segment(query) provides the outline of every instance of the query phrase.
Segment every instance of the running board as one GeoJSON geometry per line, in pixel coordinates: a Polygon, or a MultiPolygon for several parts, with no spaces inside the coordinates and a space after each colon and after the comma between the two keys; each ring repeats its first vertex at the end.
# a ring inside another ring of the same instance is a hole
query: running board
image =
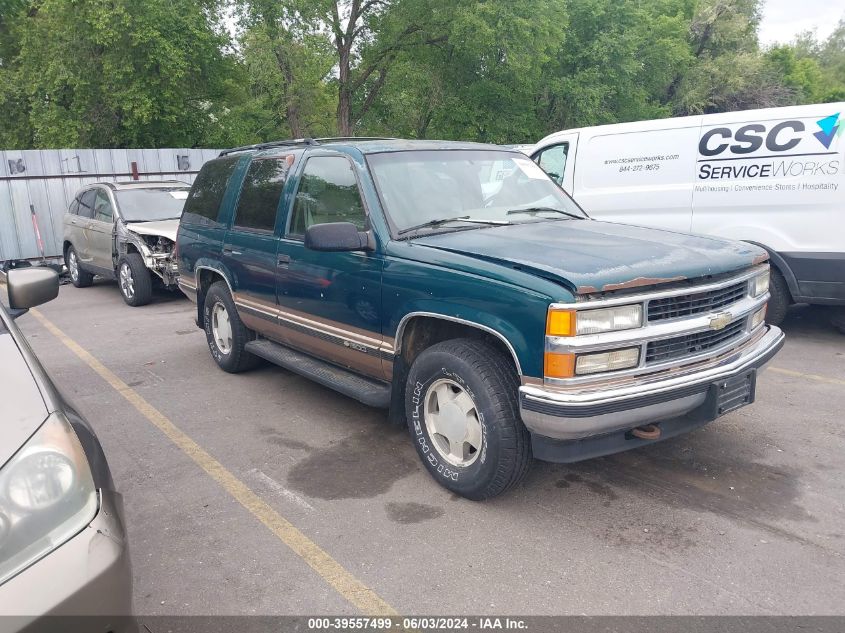
{"type": "Polygon", "coordinates": [[[363,377],[351,371],[318,359],[266,339],[259,339],[246,343],[245,350],[252,354],[312,380],[371,407],[389,408],[391,396],[390,384],[363,377]]]}

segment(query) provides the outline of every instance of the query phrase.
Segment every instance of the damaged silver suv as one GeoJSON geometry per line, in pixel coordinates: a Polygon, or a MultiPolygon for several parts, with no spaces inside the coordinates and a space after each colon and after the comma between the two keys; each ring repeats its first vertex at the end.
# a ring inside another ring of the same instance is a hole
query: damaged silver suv
{"type": "Polygon", "coordinates": [[[66,265],[74,287],[86,287],[91,285],[95,275],[117,280],[120,291],[126,303],[131,306],[140,306],[149,303],[152,297],[153,281],[158,281],[169,290],[177,289],[178,272],[172,254],[180,217],[190,185],[180,181],[134,181],[130,182],[104,182],[88,185],[78,192],[64,217],[63,250],[66,265]]]}

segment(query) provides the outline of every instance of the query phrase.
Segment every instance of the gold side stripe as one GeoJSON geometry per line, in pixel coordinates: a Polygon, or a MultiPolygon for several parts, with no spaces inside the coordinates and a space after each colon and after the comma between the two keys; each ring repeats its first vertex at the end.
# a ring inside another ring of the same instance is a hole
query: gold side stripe
{"type": "Polygon", "coordinates": [[[334,324],[338,322],[319,321],[304,317],[299,313],[280,310],[278,306],[236,293],[235,304],[254,310],[282,321],[301,326],[314,331],[335,336],[377,351],[381,351],[391,354],[395,353],[394,347],[391,343],[373,338],[334,324]]]}

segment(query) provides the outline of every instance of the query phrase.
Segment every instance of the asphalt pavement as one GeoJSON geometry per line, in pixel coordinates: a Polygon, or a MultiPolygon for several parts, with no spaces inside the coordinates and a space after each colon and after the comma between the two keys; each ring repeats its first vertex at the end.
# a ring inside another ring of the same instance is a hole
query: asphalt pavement
{"type": "Polygon", "coordinates": [[[758,379],[757,402],[690,434],[627,453],[568,466],[536,463],[523,484],[503,496],[481,503],[464,500],[437,486],[421,466],[405,431],[389,426],[385,415],[280,368],[268,366],[240,375],[227,375],[212,362],[203,333],[193,324],[194,306],[180,295],[158,294],[154,303],[138,309],[125,306],[114,282],[97,281],[90,289],[62,286],[58,299],[17,320],[61,391],[92,424],[102,441],[125,506],[135,578],[135,606],[138,614],[360,614],[362,601],[372,600],[403,614],[641,615],[664,614],[845,614],[845,336],[829,327],[825,310],[795,307],[784,324],[787,345],[758,379]],[[68,341],[90,354],[88,361],[68,341]]]}

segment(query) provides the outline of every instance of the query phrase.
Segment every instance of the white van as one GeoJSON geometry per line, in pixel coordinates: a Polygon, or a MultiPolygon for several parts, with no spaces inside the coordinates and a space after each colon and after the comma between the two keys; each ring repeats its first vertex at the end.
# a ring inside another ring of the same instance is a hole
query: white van
{"type": "Polygon", "coordinates": [[[845,102],[656,120],[567,130],[547,136],[527,152],[595,218],[744,240],[767,248],[773,268],[768,320],[779,324],[790,302],[845,305],[845,120],[845,102]]]}

